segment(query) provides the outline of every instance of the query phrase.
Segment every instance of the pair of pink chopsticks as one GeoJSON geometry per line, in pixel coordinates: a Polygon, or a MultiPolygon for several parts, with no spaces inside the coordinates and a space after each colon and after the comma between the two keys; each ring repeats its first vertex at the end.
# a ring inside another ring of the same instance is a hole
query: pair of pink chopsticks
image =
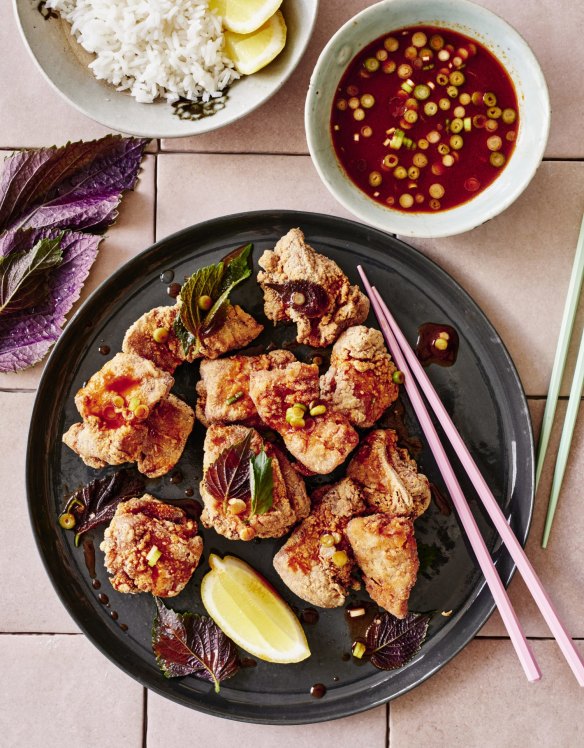
{"type": "Polygon", "coordinates": [[[419,385],[453,447],[497,530],[509,552],[575,676],[580,686],[584,686],[584,662],[559,617],[546,591],[506,519],[504,514],[484,479],[424,370],[376,288],[371,286],[362,267],[357,267],[394,360],[405,377],[405,388],[429,445],[435,457],[455,507],[527,677],[531,681],[540,680],[541,672],[481,534],[420,393],[419,385]]]}

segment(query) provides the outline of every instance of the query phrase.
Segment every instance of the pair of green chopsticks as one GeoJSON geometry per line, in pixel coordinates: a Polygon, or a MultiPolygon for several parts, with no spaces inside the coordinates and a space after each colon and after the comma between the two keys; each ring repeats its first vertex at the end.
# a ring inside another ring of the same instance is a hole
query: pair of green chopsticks
{"type": "MultiPolygon", "coordinates": [[[[580,296],[584,275],[584,217],[583,219],[578,240],[561,326],[559,339],[554,361],[542,426],[539,445],[536,472],[536,489],[540,479],[555,415],[558,398],[580,296]]],[[[583,331],[563,428],[557,456],[542,540],[542,546],[546,549],[566,467],[578,412],[584,383],[584,331],[583,331]]]]}

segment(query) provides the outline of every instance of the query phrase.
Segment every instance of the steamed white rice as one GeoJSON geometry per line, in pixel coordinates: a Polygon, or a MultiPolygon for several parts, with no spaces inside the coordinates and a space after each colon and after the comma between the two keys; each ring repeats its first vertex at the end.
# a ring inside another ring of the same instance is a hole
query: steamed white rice
{"type": "Polygon", "coordinates": [[[120,91],[128,90],[138,102],[149,103],[159,97],[164,97],[173,103],[180,97],[205,101],[220,95],[222,90],[240,76],[223,50],[223,35],[220,18],[210,11],[206,0],[47,0],[46,6],[59,12],[62,17],[71,24],[71,31],[83,48],[96,56],[89,66],[97,79],[108,81],[120,91]]]}

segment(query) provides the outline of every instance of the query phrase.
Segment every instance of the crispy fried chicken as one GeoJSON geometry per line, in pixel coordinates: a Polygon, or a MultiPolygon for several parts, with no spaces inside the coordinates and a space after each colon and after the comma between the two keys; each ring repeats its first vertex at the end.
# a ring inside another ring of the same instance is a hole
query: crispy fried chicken
{"type": "Polygon", "coordinates": [[[174,381],[170,374],[157,368],[152,362],[134,354],[118,353],[90,378],[86,384],[76,393],[75,402],[82,419],[95,418],[106,428],[114,428],[141,418],[136,416],[134,404],[144,406],[145,417],[152,407],[169,393],[174,381]]]}
{"type": "Polygon", "coordinates": [[[174,332],[173,325],[179,310],[178,305],[155,308],[141,316],[127,331],[122,346],[123,352],[136,354],[152,361],[160,368],[172,373],[178,365],[184,361],[190,362],[199,358],[207,358],[214,359],[226,352],[246,346],[259,335],[263,328],[254,318],[237,305],[227,307],[225,320],[221,326],[202,339],[199,349],[190,351],[187,356],[184,352],[181,343],[174,332]],[[168,335],[160,343],[152,337],[157,329],[161,329],[168,335]]]}
{"type": "Polygon", "coordinates": [[[327,409],[325,413],[312,417],[307,413],[302,427],[294,427],[287,422],[286,415],[287,409],[296,404],[301,404],[308,408],[311,403],[318,402],[320,394],[318,366],[294,362],[284,367],[268,371],[253,371],[250,376],[250,395],[263,422],[280,433],[288,450],[304,466],[315,473],[328,474],[344,461],[353,448],[358,445],[358,435],[345,416],[327,409]]]}
{"type": "Polygon", "coordinates": [[[398,385],[394,383],[392,377],[396,369],[385,346],[382,334],[377,330],[363,326],[353,326],[344,331],[333,346],[329,370],[320,378],[321,398],[336,411],[345,415],[353,425],[363,428],[369,428],[377,421],[385,410],[398,397],[398,385]]]}
{"type": "Polygon", "coordinates": [[[164,503],[146,493],[144,496],[120,503],[110,524],[106,530],[100,548],[105,554],[105,566],[112,576],[110,580],[115,590],[125,593],[149,592],[158,597],[174,597],[183,590],[196,568],[203,550],[203,540],[197,533],[197,524],[193,519],[188,519],[182,509],[164,503]]]}
{"type": "Polygon", "coordinates": [[[352,325],[363,323],[369,312],[369,301],[357,286],[351,286],[348,279],[335,262],[319,254],[304,241],[304,235],[300,229],[292,229],[279,240],[273,250],[266,250],[258,261],[262,269],[258,274],[258,281],[264,293],[265,315],[276,324],[281,321],[291,321],[297,323],[297,342],[316,347],[325,347],[332,344],[341,332],[352,325]]]}
{"type": "Polygon", "coordinates": [[[233,446],[245,438],[251,430],[251,439],[250,448],[257,456],[263,448],[272,462],[273,490],[273,505],[265,514],[252,514],[251,509],[251,496],[241,500],[217,499],[208,486],[205,477],[201,483],[200,490],[205,506],[201,519],[205,527],[212,527],[220,534],[230,539],[250,540],[254,538],[280,537],[289,531],[294,524],[308,515],[310,506],[303,480],[292,467],[282,451],[269,442],[265,442],[257,431],[242,425],[225,426],[211,425],[207,431],[204,446],[204,458],[203,467],[205,476],[209,469],[226,449],[233,446]]]}
{"type": "Polygon", "coordinates": [[[157,477],[166,473],[178,462],[194,423],[194,413],[190,407],[169,392],[174,380],[170,374],[157,368],[152,362],[132,354],[119,353],[99,370],[76,395],[75,402],[84,421],[72,425],[63,437],[63,441],[91,467],[96,468],[136,461],[139,470],[149,477],[157,477]]]}
{"type": "Polygon", "coordinates": [[[366,509],[359,486],[350,479],[344,479],[334,486],[319,490],[312,496],[313,508],[311,513],[292,534],[274,557],[274,567],[286,585],[300,598],[318,607],[333,608],[344,604],[351,582],[351,574],[355,565],[351,549],[344,534],[347,523],[366,509]]]}
{"type": "Polygon", "coordinates": [[[251,371],[266,370],[282,367],[295,360],[294,354],[284,350],[277,350],[265,355],[253,356],[244,356],[238,355],[216,360],[202,360],[200,367],[200,378],[196,386],[198,397],[196,411],[198,419],[206,426],[212,423],[230,423],[239,422],[257,426],[261,423],[255,406],[249,395],[249,380],[251,371]]]}
{"type": "Polygon", "coordinates": [[[430,502],[431,495],[428,480],[425,475],[418,473],[417,464],[409,455],[407,450],[397,447],[397,433],[389,429],[371,431],[362,443],[348,466],[347,475],[362,485],[367,503],[376,511],[396,515],[408,516],[414,519],[424,513],[430,502]]]}
{"type": "Polygon", "coordinates": [[[356,517],[348,523],[345,532],[353,551],[357,563],[363,572],[366,589],[374,601],[398,618],[404,618],[408,611],[408,601],[411,589],[415,585],[419,564],[412,520],[404,517],[394,517],[384,514],[377,514],[365,517],[356,517]]]}

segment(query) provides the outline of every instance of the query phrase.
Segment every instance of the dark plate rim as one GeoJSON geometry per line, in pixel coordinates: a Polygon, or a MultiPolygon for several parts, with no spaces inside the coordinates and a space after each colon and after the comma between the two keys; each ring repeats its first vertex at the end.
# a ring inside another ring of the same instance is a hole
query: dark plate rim
{"type": "MultiPolygon", "coordinates": [[[[38,437],[32,426],[38,418],[43,407],[43,396],[58,365],[58,359],[63,341],[72,334],[86,312],[104,292],[130,270],[139,269],[144,259],[158,253],[164,245],[187,236],[195,229],[202,231],[227,224],[253,219],[283,221],[291,225],[300,225],[304,222],[332,225],[373,237],[382,244],[389,240],[431,268],[433,272],[455,286],[470,305],[474,313],[496,333],[503,357],[507,360],[508,375],[516,389],[522,411],[526,414],[526,449],[530,463],[528,492],[529,502],[525,524],[517,534],[521,544],[525,546],[533,518],[534,498],[534,437],[526,395],[514,363],[500,336],[482,310],[467,292],[450,274],[421,252],[392,235],[353,220],[312,212],[289,210],[258,210],[225,215],[188,226],[154,243],[120,267],[94,290],[68,322],[63,333],[48,357],[36,393],[27,443],[26,462],[26,486],[28,514],[38,552],[46,572],[61,602],[82,632],[97,649],[119,668],[149,690],[183,705],[213,716],[259,724],[307,724],[342,718],[377,707],[411,690],[426,680],[456,656],[476,635],[491,615],[496,606],[484,579],[479,584],[459,617],[454,628],[440,633],[437,638],[442,639],[445,634],[458,640],[449,653],[441,658],[440,662],[392,693],[371,694],[368,705],[335,704],[330,708],[311,714],[309,718],[284,716],[277,720],[259,714],[253,717],[236,714],[233,710],[209,707],[183,696],[170,688],[170,682],[161,676],[159,681],[142,677],[130,661],[122,664],[107,648],[107,631],[104,636],[93,620],[86,620],[70,607],[65,591],[66,581],[55,572],[45,551],[43,539],[35,523],[35,486],[38,472],[35,468],[34,454],[38,437]],[[470,612],[474,613],[472,626],[466,620],[470,612]]],[[[508,566],[502,577],[504,584],[508,586],[517,568],[505,550],[498,552],[497,566],[508,566]]]]}

